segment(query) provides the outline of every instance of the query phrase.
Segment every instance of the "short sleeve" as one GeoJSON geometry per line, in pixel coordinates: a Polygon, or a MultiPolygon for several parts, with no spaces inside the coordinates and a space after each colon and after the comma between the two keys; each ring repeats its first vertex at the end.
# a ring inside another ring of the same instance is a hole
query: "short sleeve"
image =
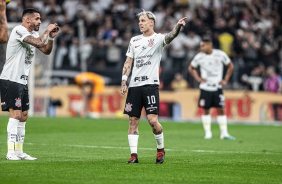
{"type": "Polygon", "coordinates": [[[195,68],[197,68],[199,65],[199,54],[197,54],[193,59],[191,62],[191,66],[195,68]]]}
{"type": "Polygon", "coordinates": [[[163,45],[162,44],[163,47],[168,44],[166,42],[165,40],[165,36],[167,35],[161,34],[161,37],[163,45]]]}
{"type": "Polygon", "coordinates": [[[222,58],[223,56],[222,61],[224,65],[225,65],[229,64],[231,60],[227,55],[226,53],[222,51],[221,54],[222,52],[222,58]]]}
{"type": "Polygon", "coordinates": [[[131,58],[134,58],[134,54],[133,49],[132,39],[131,39],[129,44],[128,49],[126,53],[126,57],[127,56],[131,58]]]}
{"type": "Polygon", "coordinates": [[[22,26],[19,26],[14,29],[16,29],[15,32],[16,40],[21,41],[19,42],[23,42],[24,38],[27,36],[31,35],[31,34],[26,28],[22,26]]]}

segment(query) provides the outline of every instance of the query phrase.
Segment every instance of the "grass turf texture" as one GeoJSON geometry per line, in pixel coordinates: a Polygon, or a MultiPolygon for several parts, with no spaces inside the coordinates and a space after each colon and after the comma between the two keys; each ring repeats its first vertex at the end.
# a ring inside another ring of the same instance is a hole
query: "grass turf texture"
{"type": "Polygon", "coordinates": [[[220,140],[218,125],[212,124],[213,140],[203,140],[203,130],[201,124],[181,123],[166,122],[161,124],[164,129],[166,156],[164,164],[160,165],[154,164],[156,156],[156,143],[150,127],[147,122],[141,121],[139,127],[140,138],[138,148],[139,164],[125,164],[130,156],[127,137],[128,120],[118,119],[101,119],[97,120],[73,118],[29,118],[26,128],[26,138],[23,150],[32,156],[38,157],[38,161],[9,161],[5,159],[7,149],[6,144],[6,129],[8,117],[0,117],[0,184],[25,183],[65,183],[69,184],[76,183],[181,183],[256,183],[282,183],[282,148],[281,144],[282,138],[282,127],[243,125],[229,125],[230,133],[238,139],[234,141],[220,140]]]}

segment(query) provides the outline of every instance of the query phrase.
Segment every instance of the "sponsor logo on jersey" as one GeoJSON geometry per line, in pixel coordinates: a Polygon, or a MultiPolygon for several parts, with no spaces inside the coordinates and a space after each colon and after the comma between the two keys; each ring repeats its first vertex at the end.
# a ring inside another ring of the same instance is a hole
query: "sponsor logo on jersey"
{"type": "Polygon", "coordinates": [[[153,47],[155,43],[154,44],[154,39],[151,39],[147,41],[149,42],[148,45],[149,47],[153,47]]]}
{"type": "Polygon", "coordinates": [[[139,68],[147,65],[151,65],[151,61],[147,61],[146,63],[136,64],[136,67],[139,68]]]}
{"type": "Polygon", "coordinates": [[[136,48],[140,46],[140,45],[136,46],[134,47],[136,48]]]}
{"type": "Polygon", "coordinates": [[[1,102],[1,105],[5,105],[6,103],[5,102],[1,102]]]}
{"type": "Polygon", "coordinates": [[[21,107],[22,103],[21,105],[21,99],[20,98],[16,98],[18,99],[14,99],[16,100],[15,105],[15,106],[20,107],[21,107]]]}
{"type": "Polygon", "coordinates": [[[143,45],[142,50],[145,50],[147,48],[144,46],[143,45]]]}
{"type": "Polygon", "coordinates": [[[199,105],[202,107],[205,106],[205,99],[200,99],[199,105]]]}
{"type": "Polygon", "coordinates": [[[128,103],[125,105],[125,111],[128,112],[132,111],[132,104],[128,103]]]}
{"type": "Polygon", "coordinates": [[[20,79],[27,80],[28,80],[28,76],[24,75],[23,74],[20,78],[20,79]]]}
{"type": "Polygon", "coordinates": [[[141,77],[136,77],[134,78],[134,82],[139,81],[137,82],[144,81],[145,81],[149,79],[148,76],[139,76],[141,77]]]}

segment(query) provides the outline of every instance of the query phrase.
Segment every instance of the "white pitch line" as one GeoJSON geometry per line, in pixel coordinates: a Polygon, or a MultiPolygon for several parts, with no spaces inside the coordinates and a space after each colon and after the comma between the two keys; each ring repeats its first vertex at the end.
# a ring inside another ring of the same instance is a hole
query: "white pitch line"
{"type": "MultiPolygon", "coordinates": [[[[164,150],[169,151],[187,152],[205,153],[209,153],[226,154],[280,154],[282,153],[268,152],[254,152],[236,151],[225,151],[207,150],[183,150],[167,149],[167,148],[164,150]]],[[[105,149],[129,149],[129,147],[122,147],[104,146],[86,145],[78,145],[64,144],[60,146],[64,146],[71,147],[90,148],[105,149]]],[[[144,148],[140,147],[137,149],[142,150],[156,150],[156,148],[144,148]]],[[[43,146],[47,146],[50,144],[39,144],[43,146]]],[[[35,145],[34,143],[33,143],[26,143],[24,144],[35,145]]]]}

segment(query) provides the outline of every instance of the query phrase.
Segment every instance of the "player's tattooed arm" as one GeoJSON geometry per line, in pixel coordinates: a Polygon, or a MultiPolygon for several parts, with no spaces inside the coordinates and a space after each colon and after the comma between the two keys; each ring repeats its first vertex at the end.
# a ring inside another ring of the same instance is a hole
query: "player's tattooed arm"
{"type": "Polygon", "coordinates": [[[0,43],[6,43],[8,40],[7,25],[6,10],[6,2],[4,0],[0,0],[0,43]]]}
{"type": "Polygon", "coordinates": [[[32,45],[37,48],[41,48],[45,46],[46,44],[46,42],[48,38],[48,36],[50,32],[49,30],[46,30],[40,37],[36,38],[30,35],[31,36],[26,36],[23,41],[31,45],[32,45]]]}
{"type": "Polygon", "coordinates": [[[177,24],[172,31],[165,36],[165,43],[168,44],[176,37],[177,37],[179,33],[182,26],[185,26],[186,23],[185,22],[186,17],[185,17],[181,19],[180,19],[177,24]]]}
{"type": "MultiPolygon", "coordinates": [[[[126,61],[125,61],[122,73],[122,76],[124,76],[128,77],[131,71],[132,66],[133,62],[133,58],[129,57],[127,57],[126,61]]],[[[122,95],[124,95],[126,93],[127,89],[126,80],[122,80],[121,86],[121,90],[120,90],[122,95]]]]}
{"type": "Polygon", "coordinates": [[[133,61],[133,58],[127,57],[126,61],[125,61],[122,73],[122,75],[130,76],[128,75],[130,74],[133,61]]]}

